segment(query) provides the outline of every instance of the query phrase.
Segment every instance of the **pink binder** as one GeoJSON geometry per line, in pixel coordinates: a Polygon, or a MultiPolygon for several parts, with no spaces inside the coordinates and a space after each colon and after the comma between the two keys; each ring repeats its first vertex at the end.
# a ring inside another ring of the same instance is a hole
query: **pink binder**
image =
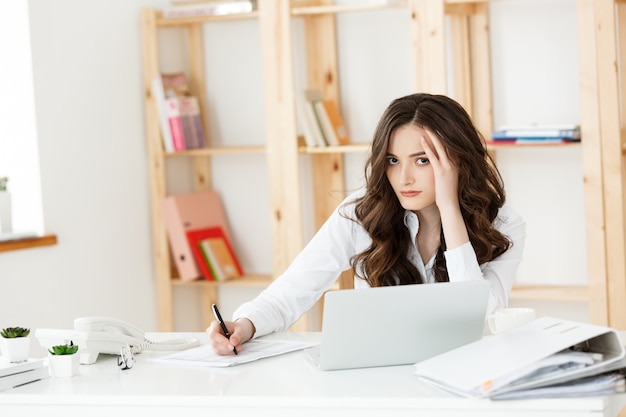
{"type": "Polygon", "coordinates": [[[195,260],[187,238],[186,232],[190,230],[216,226],[221,226],[231,243],[232,240],[219,194],[214,191],[203,191],[193,193],[174,195],[165,198],[162,205],[166,228],[174,261],[180,276],[181,281],[190,281],[201,277],[202,273],[195,260]]]}

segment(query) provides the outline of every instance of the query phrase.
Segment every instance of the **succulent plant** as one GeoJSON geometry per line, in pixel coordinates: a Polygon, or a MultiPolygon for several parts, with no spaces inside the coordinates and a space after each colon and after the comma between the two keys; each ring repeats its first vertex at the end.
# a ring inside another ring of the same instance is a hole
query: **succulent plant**
{"type": "Polygon", "coordinates": [[[0,335],[5,338],[11,338],[26,337],[30,334],[30,329],[26,328],[18,327],[7,327],[9,328],[5,328],[0,331],[0,335]]]}
{"type": "Polygon", "coordinates": [[[48,350],[49,353],[53,355],[70,355],[76,353],[78,350],[78,345],[74,345],[72,341],[70,341],[70,343],[63,345],[59,345],[53,346],[49,349],[48,350]]]}

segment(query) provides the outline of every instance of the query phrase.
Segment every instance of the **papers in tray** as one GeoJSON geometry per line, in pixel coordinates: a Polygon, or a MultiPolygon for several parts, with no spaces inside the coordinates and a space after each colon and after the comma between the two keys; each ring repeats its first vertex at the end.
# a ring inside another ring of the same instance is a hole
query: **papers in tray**
{"type": "Polygon", "coordinates": [[[222,356],[215,353],[210,345],[204,345],[170,354],[157,358],[150,358],[148,362],[186,366],[207,367],[228,367],[243,364],[265,358],[279,355],[317,345],[320,343],[315,342],[269,339],[271,340],[255,339],[244,344],[244,349],[237,355],[222,356]]]}
{"type": "Polygon", "coordinates": [[[611,393],[624,392],[624,370],[626,366],[624,347],[617,333],[611,328],[545,317],[500,334],[494,335],[415,364],[415,373],[423,380],[462,396],[471,397],[483,397],[495,399],[532,398],[580,395],[604,395],[611,393]]]}
{"type": "Polygon", "coordinates": [[[34,359],[30,358],[26,361],[18,363],[11,363],[4,357],[0,357],[0,391],[9,389],[28,383],[47,378],[50,376],[47,360],[43,359],[34,359]]]}

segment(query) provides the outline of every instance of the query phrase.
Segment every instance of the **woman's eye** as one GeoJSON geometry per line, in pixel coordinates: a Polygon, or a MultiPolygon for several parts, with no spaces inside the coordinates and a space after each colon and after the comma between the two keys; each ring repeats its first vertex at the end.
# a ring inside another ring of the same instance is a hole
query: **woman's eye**
{"type": "Polygon", "coordinates": [[[425,165],[429,163],[429,159],[427,158],[418,158],[416,161],[417,165],[425,165]]]}
{"type": "Polygon", "coordinates": [[[388,157],[387,160],[388,160],[388,164],[391,165],[396,165],[398,162],[397,158],[393,157],[388,157]]]}

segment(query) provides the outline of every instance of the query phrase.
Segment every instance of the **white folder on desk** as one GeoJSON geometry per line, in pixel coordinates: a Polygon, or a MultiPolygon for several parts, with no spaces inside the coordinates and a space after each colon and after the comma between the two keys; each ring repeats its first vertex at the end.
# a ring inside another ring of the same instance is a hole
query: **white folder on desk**
{"type": "Polygon", "coordinates": [[[616,331],[610,328],[548,317],[544,317],[503,333],[486,337],[480,340],[415,364],[415,373],[422,379],[461,396],[472,397],[493,397],[504,393],[548,386],[597,374],[624,366],[622,361],[625,355],[624,347],[616,331]],[[587,364],[559,361],[560,355],[574,351],[573,356],[586,352],[591,359],[587,364]]]}

